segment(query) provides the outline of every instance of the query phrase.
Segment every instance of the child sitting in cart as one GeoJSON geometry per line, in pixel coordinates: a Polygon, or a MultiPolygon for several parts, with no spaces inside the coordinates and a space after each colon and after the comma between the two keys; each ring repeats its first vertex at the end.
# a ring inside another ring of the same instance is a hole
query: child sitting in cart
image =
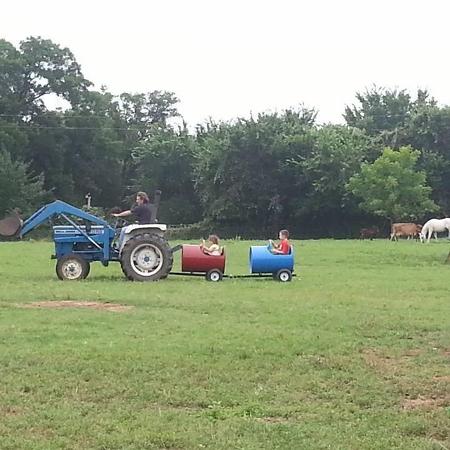
{"type": "Polygon", "coordinates": [[[285,255],[290,253],[290,244],[288,238],[289,240],[289,231],[285,229],[284,229],[279,232],[279,236],[280,242],[277,244],[275,243],[271,240],[269,240],[269,251],[274,254],[276,254],[285,255]]]}
{"type": "Polygon", "coordinates": [[[219,237],[216,235],[210,235],[208,238],[208,242],[211,245],[207,246],[205,240],[203,239],[201,245],[200,243],[200,247],[204,253],[213,256],[220,256],[222,253],[219,242],[219,237]]]}

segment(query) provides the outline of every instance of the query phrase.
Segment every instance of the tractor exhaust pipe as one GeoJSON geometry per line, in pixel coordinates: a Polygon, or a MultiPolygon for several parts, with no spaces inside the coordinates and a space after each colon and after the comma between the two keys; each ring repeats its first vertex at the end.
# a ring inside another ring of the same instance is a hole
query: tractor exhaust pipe
{"type": "Polygon", "coordinates": [[[156,223],[158,222],[157,218],[158,212],[162,191],[160,190],[156,190],[153,197],[153,201],[154,202],[149,205],[151,209],[152,218],[151,219],[151,223],[156,223]]]}
{"type": "Polygon", "coordinates": [[[13,214],[1,220],[0,221],[0,236],[9,238],[17,236],[22,228],[23,222],[17,212],[14,212],[13,214]]]}

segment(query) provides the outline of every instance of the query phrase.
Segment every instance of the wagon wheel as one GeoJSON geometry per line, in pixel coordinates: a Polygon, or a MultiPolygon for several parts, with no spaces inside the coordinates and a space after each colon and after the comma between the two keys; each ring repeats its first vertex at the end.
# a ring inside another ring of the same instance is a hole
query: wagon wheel
{"type": "Polygon", "coordinates": [[[292,273],[290,270],[286,269],[282,269],[278,271],[276,275],[276,279],[281,282],[290,282],[292,279],[292,273]]]}
{"type": "Polygon", "coordinates": [[[218,282],[222,280],[223,278],[223,273],[218,269],[211,269],[205,276],[206,280],[212,282],[218,282]]]}

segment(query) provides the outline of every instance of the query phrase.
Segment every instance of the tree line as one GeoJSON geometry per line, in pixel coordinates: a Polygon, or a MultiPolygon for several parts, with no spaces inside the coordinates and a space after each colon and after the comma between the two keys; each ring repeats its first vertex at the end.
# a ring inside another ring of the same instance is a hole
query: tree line
{"type": "Polygon", "coordinates": [[[296,109],[221,122],[209,121],[197,126],[193,134],[185,124],[174,126],[171,119],[178,117],[176,93],[161,91],[114,95],[105,88],[96,90],[84,76],[72,52],[48,40],[31,36],[16,46],[0,39],[0,216],[13,208],[20,208],[26,215],[45,202],[56,198],[81,206],[88,191],[92,196],[94,205],[106,208],[129,205],[136,191],[163,190],[159,219],[169,224],[197,224],[225,235],[258,236],[286,227],[301,236],[352,236],[360,226],[372,225],[387,226],[390,221],[407,220],[423,221],[432,215],[449,215],[450,209],[450,107],[442,106],[426,91],[418,90],[413,96],[405,90],[372,87],[356,95],[355,102],[343,111],[344,125],[316,123],[317,109],[301,106],[296,109]],[[68,109],[51,111],[46,105],[53,95],[68,101],[68,109]]]}

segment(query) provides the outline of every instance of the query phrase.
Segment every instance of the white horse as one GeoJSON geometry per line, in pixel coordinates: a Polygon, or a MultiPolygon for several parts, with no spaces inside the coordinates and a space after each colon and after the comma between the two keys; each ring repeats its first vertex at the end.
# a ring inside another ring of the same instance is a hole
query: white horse
{"type": "Polygon", "coordinates": [[[437,241],[437,233],[441,232],[448,231],[448,237],[450,240],[450,218],[446,218],[442,219],[431,219],[425,223],[420,234],[420,238],[421,242],[427,241],[429,243],[432,236],[434,236],[437,241]]]}

